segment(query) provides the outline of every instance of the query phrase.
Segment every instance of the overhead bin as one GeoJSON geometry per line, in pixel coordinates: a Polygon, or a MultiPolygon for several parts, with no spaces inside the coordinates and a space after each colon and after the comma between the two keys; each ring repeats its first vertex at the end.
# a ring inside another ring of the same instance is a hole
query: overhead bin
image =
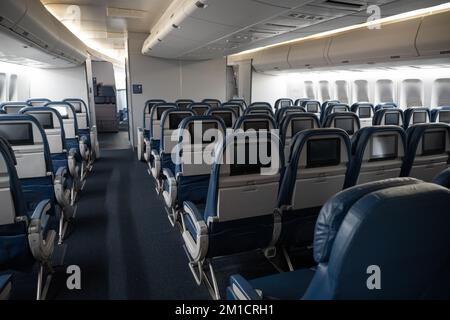
{"type": "Polygon", "coordinates": [[[288,60],[289,65],[293,68],[308,68],[321,67],[325,66],[329,64],[326,58],[327,52],[330,42],[330,38],[320,38],[318,39],[314,39],[309,41],[305,41],[292,45],[289,53],[288,60]]]}
{"type": "Polygon", "coordinates": [[[13,27],[16,23],[20,21],[25,14],[27,9],[27,0],[16,0],[12,1],[0,0],[0,25],[5,27],[9,29],[13,27]]]}
{"type": "Polygon", "coordinates": [[[283,70],[291,68],[288,62],[288,58],[290,47],[286,46],[278,46],[263,50],[260,54],[255,56],[253,60],[253,66],[255,70],[260,72],[276,70],[283,70]]]}
{"type": "Polygon", "coordinates": [[[425,57],[429,56],[450,55],[450,32],[448,24],[450,20],[450,12],[445,12],[438,14],[424,17],[417,36],[416,45],[419,55],[425,57]]]}
{"type": "MultiPolygon", "coordinates": [[[[47,67],[53,66],[58,67],[75,65],[83,63],[86,59],[88,54],[85,45],[60,22],[47,11],[40,1],[30,0],[2,0],[0,3],[0,32],[4,32],[4,36],[8,43],[14,44],[13,38],[23,46],[29,47],[27,51],[22,54],[30,60],[23,59],[19,59],[20,63],[26,64],[25,62],[39,67],[39,63],[47,67]]],[[[4,47],[2,51],[6,52],[4,47]]]]}
{"type": "Polygon", "coordinates": [[[417,18],[400,22],[387,24],[382,25],[379,29],[362,28],[338,34],[332,38],[328,54],[328,59],[333,65],[360,64],[384,62],[409,59],[419,57],[415,45],[415,40],[422,18],[417,18]]]}

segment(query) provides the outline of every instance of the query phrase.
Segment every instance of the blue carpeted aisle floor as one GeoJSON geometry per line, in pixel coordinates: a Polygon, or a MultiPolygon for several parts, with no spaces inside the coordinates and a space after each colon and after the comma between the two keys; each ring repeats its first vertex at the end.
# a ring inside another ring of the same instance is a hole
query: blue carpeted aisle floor
{"type": "Polygon", "coordinates": [[[166,216],[162,201],[156,193],[153,180],[148,176],[145,164],[138,161],[131,148],[121,149],[116,147],[112,150],[102,150],[102,158],[96,163],[83,191],[78,206],[78,212],[70,236],[66,241],[67,247],[64,265],[79,265],[82,273],[82,289],[70,291],[65,288],[65,276],[61,271],[52,287],[56,299],[208,299],[209,295],[204,287],[198,287],[192,278],[187,265],[187,260],[182,247],[182,240],[178,231],[172,228],[166,216]]]}

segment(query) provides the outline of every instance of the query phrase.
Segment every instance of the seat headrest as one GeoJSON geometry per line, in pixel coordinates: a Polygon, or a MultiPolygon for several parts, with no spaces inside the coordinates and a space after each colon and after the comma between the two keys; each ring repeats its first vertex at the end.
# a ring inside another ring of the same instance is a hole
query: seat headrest
{"type": "Polygon", "coordinates": [[[0,104],[0,110],[4,111],[7,114],[18,114],[20,110],[28,106],[26,102],[8,102],[0,104]]]}
{"type": "Polygon", "coordinates": [[[351,107],[350,110],[355,113],[361,116],[359,113],[359,109],[362,108],[370,108],[371,114],[370,112],[370,117],[372,117],[375,111],[374,108],[373,104],[372,104],[368,102],[356,102],[358,103],[354,103],[351,107]]]}
{"type": "Polygon", "coordinates": [[[195,114],[198,115],[206,115],[209,110],[211,109],[211,105],[210,105],[206,103],[191,103],[190,105],[189,103],[188,109],[194,111],[195,114]],[[201,111],[203,112],[200,112],[201,111]]]}
{"type": "Polygon", "coordinates": [[[270,131],[277,128],[276,124],[273,117],[267,115],[259,114],[249,114],[243,116],[239,118],[234,127],[235,130],[241,129],[245,131],[251,129],[257,130],[258,128],[270,131]]]}
{"type": "Polygon", "coordinates": [[[376,191],[394,187],[416,184],[422,183],[421,181],[413,178],[396,178],[382,181],[378,181],[356,186],[348,189],[337,194],[324,204],[321,210],[316,223],[315,230],[313,251],[314,249],[314,258],[317,263],[324,263],[329,260],[331,251],[339,229],[348,212],[355,203],[365,196],[376,191]]]}
{"type": "Polygon", "coordinates": [[[69,103],[73,106],[74,106],[76,112],[78,113],[88,113],[87,106],[83,99],[76,98],[68,98],[63,100],[63,102],[65,102],[69,103]],[[77,107],[75,107],[75,104],[79,104],[80,106],[80,110],[77,109],[77,107]],[[84,112],[83,111],[84,109],[84,112]]]}
{"type": "Polygon", "coordinates": [[[46,98],[32,98],[34,99],[29,99],[25,102],[30,106],[43,106],[48,103],[52,101],[51,100],[46,98]]]}
{"type": "Polygon", "coordinates": [[[288,98],[280,98],[282,99],[278,99],[275,103],[275,109],[277,110],[281,108],[289,107],[294,105],[294,101],[292,99],[288,98]]]}
{"type": "Polygon", "coordinates": [[[221,107],[222,102],[220,100],[216,99],[208,99],[210,98],[202,100],[202,103],[206,103],[210,105],[212,109],[213,108],[217,108],[221,107]]]}
{"type": "Polygon", "coordinates": [[[398,105],[396,103],[390,102],[388,103],[382,103],[375,106],[375,112],[379,111],[377,110],[388,109],[393,109],[398,108],[398,105]]]}
{"type": "Polygon", "coordinates": [[[433,183],[440,185],[449,189],[450,189],[450,167],[442,172],[437,176],[433,179],[433,183]]]}
{"type": "MultiPolygon", "coordinates": [[[[52,118],[53,121],[56,118],[61,129],[61,136],[63,143],[63,149],[66,149],[66,141],[64,127],[63,119],[58,111],[52,108],[46,107],[29,107],[22,109],[19,114],[27,114],[33,116],[33,114],[38,113],[52,113],[53,117],[52,118]]],[[[35,117],[38,122],[40,120],[35,117]]]]}
{"type": "Polygon", "coordinates": [[[417,107],[413,108],[409,108],[404,111],[404,121],[405,119],[404,127],[407,128],[411,125],[425,123],[429,123],[431,120],[431,113],[429,108],[420,107],[417,107]]]}
{"type": "Polygon", "coordinates": [[[338,100],[330,100],[323,102],[323,104],[321,106],[323,110],[329,105],[334,104],[338,104],[342,103],[338,100]]]}
{"type": "Polygon", "coordinates": [[[235,102],[237,103],[232,102],[228,102],[223,104],[222,103],[222,108],[230,108],[234,110],[235,110],[235,112],[239,111],[238,115],[237,113],[238,118],[245,110],[244,106],[242,104],[235,102]]]}
{"type": "Polygon", "coordinates": [[[373,136],[380,133],[387,134],[397,134],[401,137],[401,141],[404,147],[406,147],[406,136],[405,132],[402,127],[396,126],[374,126],[370,127],[361,128],[353,137],[352,142],[352,154],[358,158],[360,152],[363,153],[367,144],[373,136]]]}
{"type": "MultiPolygon", "coordinates": [[[[183,135],[181,130],[189,130],[191,125],[195,123],[196,124],[198,123],[202,125],[210,123],[216,124],[216,129],[217,129],[222,133],[222,137],[223,137],[226,131],[226,127],[224,121],[218,117],[206,115],[207,116],[202,116],[194,115],[196,116],[191,116],[183,119],[180,124],[179,126],[180,132],[179,137],[179,141],[177,142],[182,142],[183,140],[183,135]]],[[[199,129],[201,130],[205,129],[205,128],[200,127],[199,129]]],[[[206,129],[210,129],[212,128],[207,127],[206,129]]],[[[193,142],[191,139],[191,144],[193,144],[193,142]]],[[[192,135],[191,131],[189,134],[192,135]]],[[[211,143],[213,142],[209,142],[207,143],[211,143]]]]}
{"type": "Polygon", "coordinates": [[[303,102],[308,101],[310,101],[310,99],[306,98],[299,98],[301,99],[296,99],[294,103],[295,106],[301,106],[303,102]]]}
{"type": "Polygon", "coordinates": [[[251,103],[248,107],[248,108],[257,107],[266,107],[270,109],[271,111],[272,109],[272,107],[270,103],[266,102],[255,102],[251,103]]]}
{"type": "Polygon", "coordinates": [[[303,107],[293,106],[289,106],[291,107],[286,107],[278,109],[275,114],[275,119],[277,123],[281,123],[281,121],[287,116],[285,115],[296,113],[305,113],[306,111],[303,107]]]}
{"type": "Polygon", "coordinates": [[[373,125],[381,125],[384,119],[384,125],[396,125],[403,126],[404,120],[404,114],[402,110],[393,108],[391,109],[379,109],[379,110],[375,112],[375,114],[373,118],[373,125]]]}
{"type": "Polygon", "coordinates": [[[144,114],[150,114],[153,107],[158,104],[162,104],[166,103],[166,101],[161,99],[150,99],[145,102],[144,111],[143,109],[144,114]]]}

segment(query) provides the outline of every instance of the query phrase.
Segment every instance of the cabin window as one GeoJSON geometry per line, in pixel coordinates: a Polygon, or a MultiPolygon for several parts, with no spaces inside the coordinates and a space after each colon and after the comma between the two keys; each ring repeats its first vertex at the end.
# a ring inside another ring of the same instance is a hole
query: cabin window
{"type": "Polygon", "coordinates": [[[329,82],[325,80],[324,81],[320,81],[319,84],[320,92],[321,96],[321,100],[324,101],[331,100],[329,84],[329,82]]]}
{"type": "Polygon", "coordinates": [[[369,101],[368,88],[368,81],[364,80],[356,80],[354,83],[355,88],[354,88],[356,100],[357,102],[368,101],[369,101]]]}
{"type": "Polygon", "coordinates": [[[11,74],[9,80],[9,89],[8,100],[10,101],[14,101],[18,100],[17,97],[17,75],[13,74],[11,74]]]}
{"type": "Polygon", "coordinates": [[[314,100],[315,98],[314,85],[312,81],[306,81],[304,82],[305,86],[305,93],[307,98],[310,99],[314,100]]]}
{"type": "Polygon", "coordinates": [[[402,103],[401,101],[402,106],[410,107],[414,107],[423,106],[423,84],[422,80],[416,79],[407,79],[402,82],[402,103]]]}
{"type": "Polygon", "coordinates": [[[434,84],[434,97],[433,101],[434,101],[433,105],[438,107],[441,106],[450,106],[450,79],[437,79],[434,84]]]}
{"type": "Polygon", "coordinates": [[[6,74],[4,73],[0,73],[0,101],[5,101],[6,99],[6,74]]]}
{"type": "Polygon", "coordinates": [[[383,80],[378,80],[376,83],[376,98],[375,100],[380,103],[383,103],[394,102],[394,84],[392,80],[386,79],[381,79],[383,80]]]}
{"type": "Polygon", "coordinates": [[[336,99],[342,103],[349,104],[348,89],[348,84],[346,80],[339,80],[335,82],[336,88],[336,99]]]}

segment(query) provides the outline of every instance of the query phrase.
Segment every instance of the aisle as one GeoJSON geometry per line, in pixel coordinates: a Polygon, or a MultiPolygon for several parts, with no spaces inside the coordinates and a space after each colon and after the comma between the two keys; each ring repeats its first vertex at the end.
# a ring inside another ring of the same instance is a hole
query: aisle
{"type": "Polygon", "coordinates": [[[178,231],[172,228],[166,216],[162,201],[155,193],[153,180],[147,174],[145,164],[137,161],[131,149],[119,150],[102,150],[102,158],[95,165],[86,185],[78,205],[78,212],[71,235],[67,242],[66,265],[77,264],[82,270],[82,291],[70,291],[66,289],[62,277],[57,282],[56,299],[208,299],[209,295],[204,287],[197,287],[188,269],[186,257],[182,248],[182,240],[178,231]]]}

